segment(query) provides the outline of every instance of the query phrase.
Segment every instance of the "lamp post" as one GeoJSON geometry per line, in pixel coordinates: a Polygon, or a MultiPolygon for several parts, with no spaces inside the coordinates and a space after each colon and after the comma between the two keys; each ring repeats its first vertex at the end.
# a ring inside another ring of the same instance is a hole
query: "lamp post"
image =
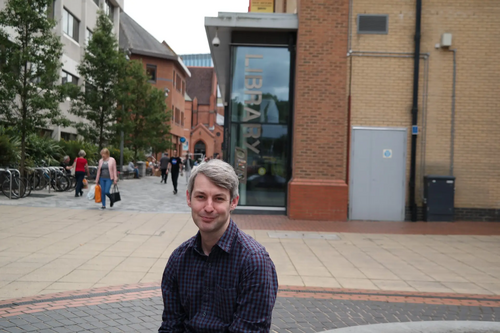
{"type": "Polygon", "coordinates": [[[124,133],[122,129],[121,133],[120,148],[120,179],[123,179],[123,159],[124,141],[124,133]]]}
{"type": "MultiPolygon", "coordinates": [[[[124,140],[124,133],[122,128],[120,135],[120,174],[119,178],[122,179],[123,179],[123,160],[124,140]]],[[[126,62],[130,61],[131,50],[127,49],[125,51],[125,59],[128,61],[126,62]]],[[[124,108],[124,105],[122,105],[122,108],[124,108]]]]}

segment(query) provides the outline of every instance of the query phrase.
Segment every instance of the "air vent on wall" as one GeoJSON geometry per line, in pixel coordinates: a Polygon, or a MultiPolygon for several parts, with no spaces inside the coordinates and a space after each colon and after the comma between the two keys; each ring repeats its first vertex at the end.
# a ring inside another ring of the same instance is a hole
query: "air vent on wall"
{"type": "Polygon", "coordinates": [[[388,15],[359,14],[358,13],[357,24],[358,30],[358,34],[388,34],[388,15]]]}

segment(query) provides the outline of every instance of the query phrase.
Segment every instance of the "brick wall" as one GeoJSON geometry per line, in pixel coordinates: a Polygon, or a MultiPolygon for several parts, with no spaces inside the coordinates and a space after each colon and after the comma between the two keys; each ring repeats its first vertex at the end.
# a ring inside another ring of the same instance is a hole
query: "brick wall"
{"type": "MultiPolygon", "coordinates": [[[[427,125],[425,129],[425,154],[421,160],[424,135],[418,136],[417,167],[417,198],[420,205],[422,179],[424,174],[448,175],[450,171],[451,117],[453,54],[446,50],[435,48],[435,44],[440,42],[441,35],[446,32],[453,34],[453,48],[457,48],[457,73],[454,174],[457,178],[455,202],[456,207],[494,210],[500,208],[500,156],[498,147],[500,140],[500,120],[498,116],[500,89],[500,63],[496,58],[500,51],[499,35],[500,27],[500,7],[497,1],[462,1],[441,0],[423,2],[421,53],[430,53],[429,64],[427,115],[427,125]]],[[[352,125],[411,127],[413,58],[392,58],[352,57],[352,125]]],[[[353,26],[352,49],[360,51],[414,52],[415,1],[389,0],[374,3],[368,0],[358,0],[354,2],[352,21],[353,26]],[[357,13],[376,14],[389,14],[389,33],[385,35],[356,35],[356,17],[357,13]]],[[[423,70],[424,61],[421,60],[421,81],[419,103],[419,125],[423,125],[422,85],[424,81],[423,70]]],[[[408,145],[407,175],[409,174],[410,150],[408,145]]]]}
{"type": "MultiPolygon", "coordinates": [[[[173,113],[176,107],[180,110],[180,113],[184,112],[185,106],[185,100],[184,95],[173,86],[173,82],[174,72],[180,76],[181,80],[185,80],[185,75],[175,63],[171,60],[133,54],[131,57],[132,60],[137,60],[142,62],[145,69],[148,64],[157,66],[157,81],[151,84],[164,92],[164,88],[168,88],[170,91],[168,97],[164,100],[169,111],[174,105],[173,113]]],[[[179,137],[184,135],[183,127],[171,121],[171,134],[175,137],[179,137]]]]}
{"type": "Polygon", "coordinates": [[[347,47],[348,1],[328,1],[301,0],[298,6],[299,27],[297,41],[296,76],[293,147],[292,180],[289,185],[288,211],[290,218],[345,220],[347,212],[347,194],[345,182],[346,146],[346,96],[347,64],[346,51],[347,47]]]}

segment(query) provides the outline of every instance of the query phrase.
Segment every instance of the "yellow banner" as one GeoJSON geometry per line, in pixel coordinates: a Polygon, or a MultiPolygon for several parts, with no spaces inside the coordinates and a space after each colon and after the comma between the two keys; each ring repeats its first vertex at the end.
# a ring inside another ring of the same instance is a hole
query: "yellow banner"
{"type": "Polygon", "coordinates": [[[259,12],[270,13],[274,13],[274,0],[251,0],[250,12],[259,12]]]}

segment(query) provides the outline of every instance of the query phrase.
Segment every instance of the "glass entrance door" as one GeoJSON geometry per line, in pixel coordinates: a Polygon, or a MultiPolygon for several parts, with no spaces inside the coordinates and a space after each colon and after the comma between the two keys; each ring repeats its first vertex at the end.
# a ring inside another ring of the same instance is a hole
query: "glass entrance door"
{"type": "Polygon", "coordinates": [[[286,207],[287,184],[289,179],[290,148],[291,140],[289,133],[291,103],[290,98],[290,53],[287,47],[260,47],[238,46],[232,48],[232,84],[230,108],[230,142],[231,156],[230,161],[238,169],[236,163],[240,164],[240,171],[246,173],[241,177],[240,188],[240,206],[255,206],[286,207]],[[240,155],[247,159],[243,162],[235,158],[237,150],[246,152],[240,155]]]}

